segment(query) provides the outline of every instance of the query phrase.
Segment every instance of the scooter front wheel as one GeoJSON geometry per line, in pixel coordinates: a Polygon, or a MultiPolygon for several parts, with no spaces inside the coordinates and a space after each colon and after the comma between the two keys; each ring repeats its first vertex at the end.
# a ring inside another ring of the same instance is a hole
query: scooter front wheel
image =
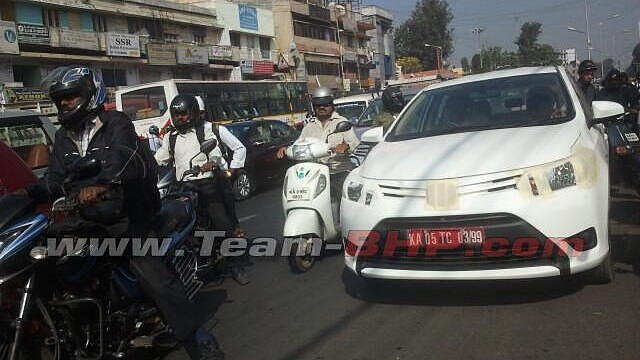
{"type": "Polygon", "coordinates": [[[313,239],[311,238],[306,239],[306,241],[298,243],[293,243],[291,247],[291,251],[288,257],[288,262],[292,272],[297,273],[304,273],[310,270],[314,265],[316,260],[316,256],[313,256],[312,252],[313,248],[313,239]],[[298,255],[298,245],[304,246],[304,250],[303,255],[298,255]]]}

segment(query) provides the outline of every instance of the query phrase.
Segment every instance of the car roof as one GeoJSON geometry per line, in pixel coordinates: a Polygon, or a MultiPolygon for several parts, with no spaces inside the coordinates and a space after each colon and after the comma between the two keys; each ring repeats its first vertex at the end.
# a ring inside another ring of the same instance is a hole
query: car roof
{"type": "Polygon", "coordinates": [[[9,110],[11,111],[0,111],[0,119],[15,118],[19,117],[32,116],[45,116],[42,114],[34,111],[26,110],[17,111],[13,110],[9,110]]]}
{"type": "Polygon", "coordinates": [[[503,78],[518,76],[554,73],[558,72],[560,68],[548,66],[544,67],[524,67],[513,69],[501,70],[480,74],[467,76],[434,84],[429,86],[428,90],[443,88],[467,83],[503,78]]]}
{"type": "Polygon", "coordinates": [[[372,100],[378,97],[375,93],[367,93],[365,94],[361,94],[338,98],[334,100],[334,104],[339,104],[352,102],[372,100]]]}

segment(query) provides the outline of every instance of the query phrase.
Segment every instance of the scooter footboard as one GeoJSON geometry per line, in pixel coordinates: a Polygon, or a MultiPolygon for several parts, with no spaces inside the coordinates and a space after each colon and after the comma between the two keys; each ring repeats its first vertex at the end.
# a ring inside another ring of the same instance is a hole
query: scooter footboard
{"type": "Polygon", "coordinates": [[[309,209],[292,209],[287,214],[283,232],[283,237],[294,237],[307,234],[314,234],[322,238],[324,230],[319,214],[315,210],[309,209]]]}

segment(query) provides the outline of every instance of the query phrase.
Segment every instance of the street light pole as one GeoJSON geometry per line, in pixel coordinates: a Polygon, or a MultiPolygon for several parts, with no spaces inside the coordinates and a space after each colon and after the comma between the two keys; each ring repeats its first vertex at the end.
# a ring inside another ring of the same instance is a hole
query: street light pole
{"type": "Polygon", "coordinates": [[[588,59],[590,60],[592,59],[591,52],[591,43],[590,30],[589,9],[590,7],[589,0],[585,0],[585,9],[586,29],[586,39],[587,43],[588,59]]]}

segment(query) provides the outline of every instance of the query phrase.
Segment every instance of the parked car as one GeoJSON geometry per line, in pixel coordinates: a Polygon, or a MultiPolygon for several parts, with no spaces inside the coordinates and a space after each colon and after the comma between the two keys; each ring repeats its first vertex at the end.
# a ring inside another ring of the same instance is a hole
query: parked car
{"type": "Polygon", "coordinates": [[[19,155],[3,142],[0,142],[0,167],[3,169],[0,172],[0,196],[4,195],[22,188],[26,185],[37,181],[37,179],[29,167],[25,163],[19,155]]]}
{"type": "Polygon", "coordinates": [[[0,112],[0,141],[12,148],[33,171],[39,177],[44,176],[49,163],[55,137],[56,128],[47,117],[32,111],[10,111],[6,112],[0,112]]]}
{"type": "Polygon", "coordinates": [[[625,112],[619,104],[608,102],[585,103],[577,84],[563,68],[535,67],[500,71],[466,77],[433,85],[419,93],[402,111],[396,120],[365,159],[363,165],[351,172],[344,184],[345,198],[341,204],[341,223],[345,241],[345,265],[359,278],[443,280],[517,279],[565,276],[587,273],[594,282],[607,283],[614,277],[608,233],[609,197],[608,146],[602,125],[625,112]]]}
{"type": "Polygon", "coordinates": [[[339,98],[334,100],[334,104],[338,113],[352,122],[355,123],[362,113],[367,109],[371,102],[380,97],[376,94],[372,93],[365,94],[355,95],[339,98]]]}
{"type": "Polygon", "coordinates": [[[279,181],[283,179],[287,168],[291,165],[291,161],[284,159],[277,159],[276,152],[282,146],[290,146],[298,137],[300,132],[284,123],[276,120],[252,120],[231,123],[223,125],[242,142],[247,149],[247,156],[244,169],[238,172],[233,179],[233,187],[238,200],[246,199],[262,184],[273,181],[279,181]]]}

